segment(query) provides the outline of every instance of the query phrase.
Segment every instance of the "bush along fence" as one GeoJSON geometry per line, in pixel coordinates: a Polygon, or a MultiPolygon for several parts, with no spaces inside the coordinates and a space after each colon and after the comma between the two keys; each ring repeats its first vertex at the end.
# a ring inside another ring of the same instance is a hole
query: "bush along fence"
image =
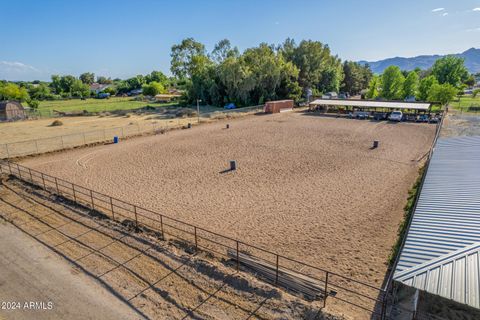
{"type": "Polygon", "coordinates": [[[325,308],[327,301],[335,301],[335,305],[339,307],[353,307],[366,312],[374,319],[385,319],[386,309],[386,295],[384,289],[314,266],[244,242],[153,211],[121,200],[7,160],[0,160],[0,174],[8,174],[58,196],[89,208],[108,217],[113,220],[130,226],[137,231],[148,231],[154,233],[159,239],[166,240],[170,239],[179,241],[185,244],[194,251],[202,250],[224,259],[234,268],[244,270],[253,274],[265,281],[294,293],[308,300],[318,301],[325,308]]]}
{"type": "Polygon", "coordinates": [[[116,135],[119,139],[146,134],[153,134],[162,133],[168,130],[178,128],[185,126],[189,123],[194,124],[199,122],[200,118],[215,118],[228,117],[229,114],[236,113],[247,113],[262,110],[263,106],[255,106],[251,107],[228,110],[224,110],[200,114],[200,117],[178,118],[167,118],[142,124],[138,122],[133,122],[128,126],[108,128],[64,135],[45,138],[0,144],[0,159],[12,158],[32,155],[61,150],[92,144],[106,142],[111,142],[116,135]]]}

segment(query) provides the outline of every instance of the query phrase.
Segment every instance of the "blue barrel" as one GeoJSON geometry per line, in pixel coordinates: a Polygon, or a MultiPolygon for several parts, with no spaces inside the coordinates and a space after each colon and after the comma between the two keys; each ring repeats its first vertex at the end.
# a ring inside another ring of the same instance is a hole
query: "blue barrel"
{"type": "Polygon", "coordinates": [[[113,141],[114,144],[116,144],[120,141],[119,140],[118,136],[114,136],[113,141]]]}

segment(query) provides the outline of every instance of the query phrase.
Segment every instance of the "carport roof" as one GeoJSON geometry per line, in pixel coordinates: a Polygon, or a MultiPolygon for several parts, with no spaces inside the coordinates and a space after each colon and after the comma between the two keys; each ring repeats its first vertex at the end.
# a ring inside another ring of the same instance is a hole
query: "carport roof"
{"type": "Polygon", "coordinates": [[[425,110],[428,110],[431,104],[430,103],[420,102],[391,101],[369,100],[347,99],[316,99],[309,104],[314,105],[318,105],[341,106],[349,106],[363,108],[379,108],[402,109],[425,110]]]}

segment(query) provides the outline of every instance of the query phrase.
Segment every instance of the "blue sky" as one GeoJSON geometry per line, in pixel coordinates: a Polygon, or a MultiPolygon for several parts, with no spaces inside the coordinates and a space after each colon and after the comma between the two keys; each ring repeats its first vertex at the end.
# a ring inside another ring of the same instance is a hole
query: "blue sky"
{"type": "Polygon", "coordinates": [[[123,78],[158,70],[169,73],[171,46],[187,37],[192,37],[205,44],[209,51],[219,39],[227,38],[241,50],[257,45],[262,42],[279,44],[286,38],[318,40],[329,45],[333,53],[345,60],[374,60],[396,56],[413,56],[423,54],[440,54],[461,52],[471,47],[480,47],[480,0],[404,0],[400,1],[374,0],[361,1],[347,0],[325,0],[319,1],[295,0],[202,0],[192,1],[182,0],[130,0],[63,1],[59,0],[0,0],[0,37],[2,44],[0,51],[0,79],[15,80],[49,79],[51,74],[72,74],[78,76],[81,72],[91,71],[98,75],[123,78]]]}

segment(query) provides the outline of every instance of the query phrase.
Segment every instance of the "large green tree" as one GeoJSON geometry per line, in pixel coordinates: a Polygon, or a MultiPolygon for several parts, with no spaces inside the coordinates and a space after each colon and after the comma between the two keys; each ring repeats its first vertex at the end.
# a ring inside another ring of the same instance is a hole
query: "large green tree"
{"type": "Polygon", "coordinates": [[[442,104],[442,105],[446,105],[454,99],[458,91],[454,86],[448,83],[440,84],[437,83],[432,85],[429,91],[429,95],[428,100],[432,102],[438,102],[442,104]]]}
{"type": "Polygon", "coordinates": [[[21,87],[13,83],[7,83],[5,84],[0,84],[0,100],[12,100],[25,101],[29,100],[29,96],[27,91],[25,87],[21,87]]]}
{"type": "Polygon", "coordinates": [[[403,86],[405,79],[400,69],[396,66],[389,66],[383,71],[381,83],[382,83],[381,90],[381,96],[386,99],[394,100],[395,99],[399,99],[403,98],[403,86]]]}
{"type": "Polygon", "coordinates": [[[345,61],[343,64],[343,69],[344,77],[341,88],[345,92],[349,93],[350,95],[354,95],[358,94],[362,90],[368,87],[370,81],[373,75],[368,65],[363,66],[358,63],[350,61],[345,61]]]}
{"type": "Polygon", "coordinates": [[[405,79],[403,86],[403,97],[405,98],[412,97],[416,97],[418,92],[419,84],[419,77],[417,72],[413,71],[410,71],[405,79]]]}
{"type": "Polygon", "coordinates": [[[171,53],[171,71],[176,77],[181,78],[191,78],[193,75],[196,69],[203,67],[195,64],[203,62],[206,55],[205,46],[199,42],[196,41],[192,38],[186,38],[179,44],[172,46],[171,53]]]}
{"type": "Polygon", "coordinates": [[[95,74],[90,72],[85,72],[87,73],[82,73],[79,78],[83,83],[89,85],[95,82],[95,74]]]}
{"type": "Polygon", "coordinates": [[[418,92],[418,99],[422,101],[427,101],[428,99],[430,90],[433,85],[438,84],[438,82],[436,78],[432,75],[430,75],[420,80],[419,88],[418,92]]]}
{"type": "Polygon", "coordinates": [[[435,62],[432,68],[432,75],[435,76],[439,83],[442,84],[447,83],[455,87],[459,87],[462,83],[468,79],[469,74],[464,64],[464,59],[462,58],[451,55],[449,55],[435,61],[435,62]]]}

